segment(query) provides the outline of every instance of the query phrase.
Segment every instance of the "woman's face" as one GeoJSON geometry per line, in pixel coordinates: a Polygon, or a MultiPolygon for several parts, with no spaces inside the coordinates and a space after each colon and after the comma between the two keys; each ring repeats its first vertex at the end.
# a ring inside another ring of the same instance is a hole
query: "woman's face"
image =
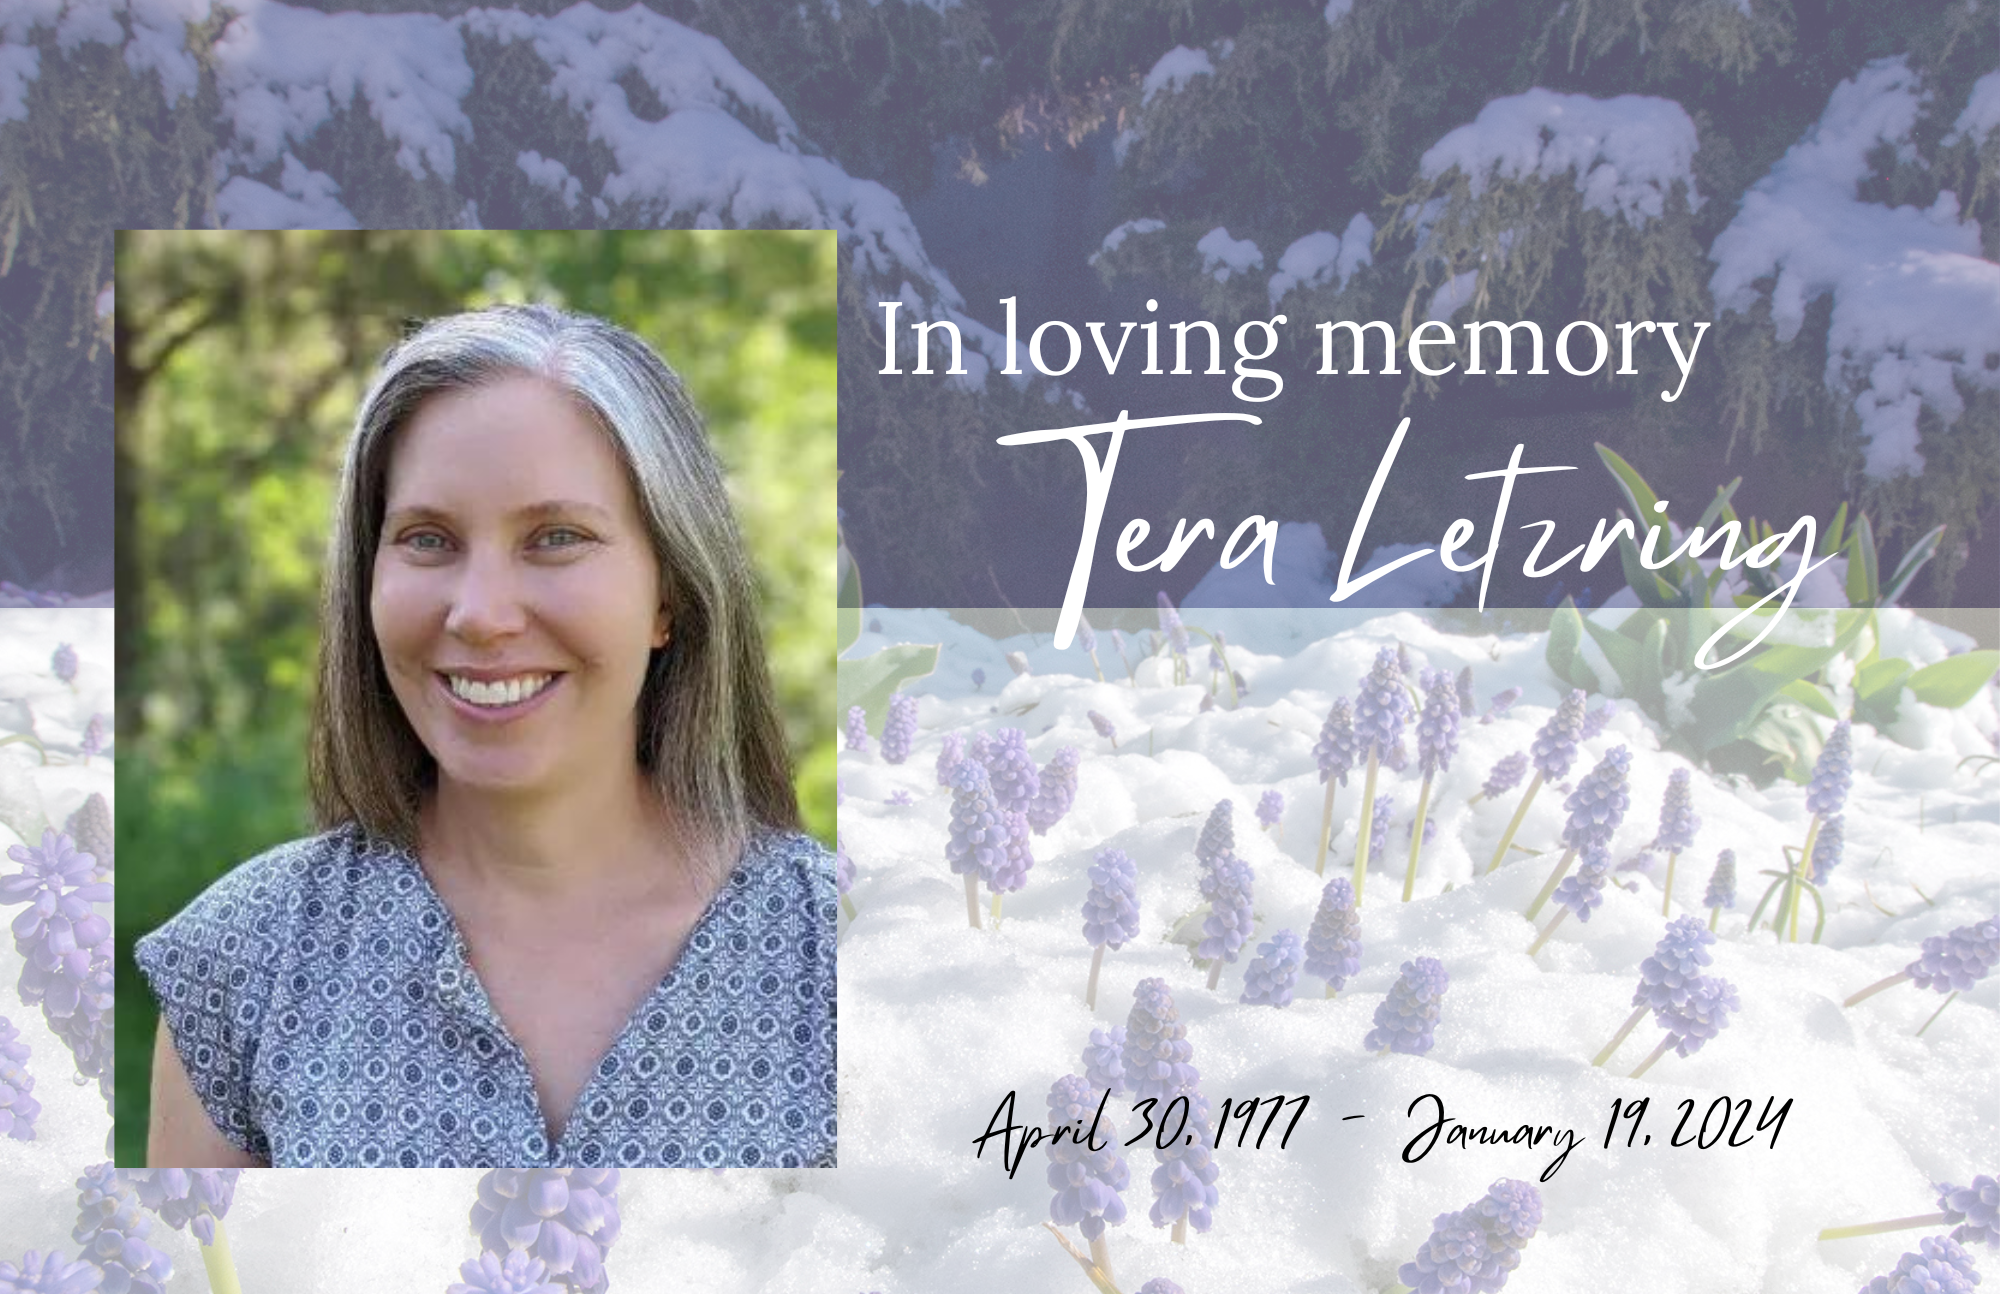
{"type": "Polygon", "coordinates": [[[660,600],[658,563],[613,442],[558,388],[538,377],[515,375],[427,399],[398,433],[389,458],[385,517],[373,570],[371,616],[388,678],[408,720],[438,765],[441,783],[518,795],[542,794],[631,772],[636,765],[637,705],[651,650],[665,644],[670,626],[660,600]]]}

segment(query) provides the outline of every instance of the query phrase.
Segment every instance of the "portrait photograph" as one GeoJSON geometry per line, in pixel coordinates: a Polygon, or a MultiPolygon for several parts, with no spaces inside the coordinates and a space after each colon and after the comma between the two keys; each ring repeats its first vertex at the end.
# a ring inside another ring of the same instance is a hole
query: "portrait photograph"
{"type": "Polygon", "coordinates": [[[147,860],[119,890],[117,1162],[162,1167],[809,1167],[835,1162],[836,1118],[831,660],[834,461],[834,236],[813,232],[466,233],[126,233],[118,241],[121,667],[121,830],[147,860]]]}

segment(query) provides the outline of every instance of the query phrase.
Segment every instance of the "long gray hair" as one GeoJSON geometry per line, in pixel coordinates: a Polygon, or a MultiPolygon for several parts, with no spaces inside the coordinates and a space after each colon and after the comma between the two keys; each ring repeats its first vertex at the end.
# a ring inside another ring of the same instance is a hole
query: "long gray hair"
{"type": "Polygon", "coordinates": [[[524,373],[550,381],[586,409],[619,451],[659,563],[662,600],[675,631],[670,646],[653,651],[639,700],[637,758],[665,804],[699,839],[694,855],[728,864],[755,827],[797,829],[797,807],[757,619],[753,577],[702,422],[677,375],[643,341],[611,323],[545,306],[502,306],[435,319],[389,351],[361,406],[345,460],[323,589],[323,628],[309,761],[313,805],[322,830],[353,822],[371,834],[414,848],[421,797],[435,781],[436,767],[391,691],[371,620],[371,583],[386,504],[388,466],[396,434],[429,397],[524,373]]]}

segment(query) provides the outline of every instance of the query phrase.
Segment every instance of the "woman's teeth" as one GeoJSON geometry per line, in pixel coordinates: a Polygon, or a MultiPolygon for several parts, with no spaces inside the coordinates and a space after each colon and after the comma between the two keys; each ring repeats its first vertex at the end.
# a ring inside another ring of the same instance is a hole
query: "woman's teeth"
{"type": "Polygon", "coordinates": [[[447,675],[448,684],[455,695],[471,704],[498,708],[517,704],[536,695],[553,681],[554,674],[531,674],[501,681],[487,682],[447,675]]]}

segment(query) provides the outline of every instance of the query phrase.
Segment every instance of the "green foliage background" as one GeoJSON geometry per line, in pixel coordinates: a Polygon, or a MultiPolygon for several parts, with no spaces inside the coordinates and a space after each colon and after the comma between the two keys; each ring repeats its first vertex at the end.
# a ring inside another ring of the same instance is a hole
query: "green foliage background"
{"type": "MultiPolygon", "coordinates": [[[[235,863],[311,829],[304,787],[305,724],[317,639],[317,584],[342,450],[373,365],[412,320],[500,301],[540,300],[609,318],[651,342],[686,379],[708,421],[759,576],[764,626],[808,830],[831,845],[834,830],[833,657],[835,510],[835,236],[830,232],[133,232],[118,236],[116,320],[118,482],[118,828],[126,863],[117,886],[118,977],[127,990],[139,984],[130,946],[235,863]]],[[[154,1007],[146,992],[118,993],[117,1162],[143,1163],[154,1007]]]]}

